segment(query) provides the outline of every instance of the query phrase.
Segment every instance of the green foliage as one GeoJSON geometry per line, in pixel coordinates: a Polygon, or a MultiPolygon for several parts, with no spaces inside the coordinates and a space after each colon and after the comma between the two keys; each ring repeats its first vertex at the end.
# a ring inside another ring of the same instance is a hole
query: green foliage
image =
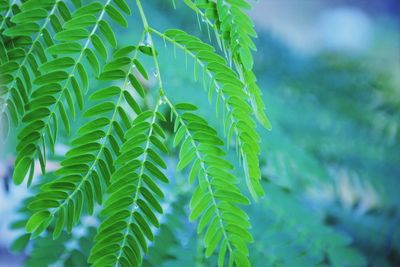
{"type": "Polygon", "coordinates": [[[386,75],[369,81],[358,67],[350,64],[344,66],[325,55],[314,65],[295,61],[284,47],[276,48],[261,34],[261,42],[271,46],[254,56],[258,36],[247,13],[251,1],[237,0],[131,1],[119,0],[89,1],[39,0],[9,1],[0,0],[0,114],[1,136],[16,152],[14,184],[28,184],[31,196],[23,202],[19,220],[11,226],[22,233],[11,246],[14,251],[26,251],[26,266],[176,266],[397,266],[399,253],[398,208],[397,176],[389,172],[398,170],[398,92],[390,86],[386,75]],[[264,103],[252,66],[267,72],[271,98],[268,112],[275,116],[274,132],[264,111],[264,103]],[[276,84],[274,79],[288,71],[295,79],[276,84]],[[350,192],[354,186],[366,188],[365,192],[350,192]],[[346,187],[341,184],[342,176],[350,178],[346,187]],[[371,95],[369,84],[381,89],[371,95]],[[364,198],[367,198],[367,211],[361,212],[364,198]],[[340,205],[349,199],[353,195],[345,211],[340,205]],[[200,31],[192,28],[197,16],[200,31]],[[56,161],[57,171],[48,171],[56,161]],[[201,84],[205,92],[200,91],[194,82],[201,84]],[[193,64],[193,70],[188,70],[188,61],[193,64]],[[354,80],[366,82],[355,86],[354,80]],[[34,179],[39,169],[43,175],[34,179]],[[327,142],[326,133],[333,137],[327,142]],[[389,150],[387,158],[381,154],[389,150]],[[258,201],[251,204],[249,197],[258,201]]]}
{"type": "Polygon", "coordinates": [[[348,247],[353,242],[348,236],[325,225],[321,222],[321,216],[301,207],[296,200],[296,195],[286,192],[278,187],[272,185],[266,190],[267,196],[264,200],[264,206],[268,207],[261,210],[254,210],[250,213],[257,224],[265,222],[265,229],[257,228],[255,235],[260,235],[264,241],[259,244],[255,249],[255,266],[263,263],[268,262],[268,266],[340,266],[366,266],[366,259],[355,249],[348,247]],[[261,244],[268,244],[269,254],[264,254],[266,247],[261,244]],[[273,201],[279,201],[280,205],[268,205],[273,201]]]}
{"type": "Polygon", "coordinates": [[[252,110],[246,100],[249,100],[245,92],[241,89],[245,87],[239,79],[234,71],[228,67],[224,58],[214,53],[214,49],[197,38],[178,30],[169,30],[164,34],[154,31],[162,37],[182,49],[196,60],[204,70],[205,75],[209,76],[211,80],[210,83],[209,94],[210,98],[215,89],[217,96],[217,103],[221,102],[224,109],[224,128],[227,135],[228,144],[233,134],[235,134],[237,139],[237,145],[244,165],[246,177],[246,182],[251,193],[254,198],[262,196],[263,192],[259,184],[259,180],[261,176],[259,169],[258,155],[260,151],[258,144],[260,138],[256,131],[256,125],[252,118],[252,110]]]}
{"type": "Polygon", "coordinates": [[[223,141],[217,137],[217,133],[213,128],[209,127],[207,121],[190,112],[179,113],[176,109],[191,110],[192,106],[185,104],[179,104],[175,106],[171,105],[172,112],[176,117],[175,129],[176,135],[174,141],[175,145],[181,144],[179,155],[180,160],[177,166],[178,169],[182,169],[193,161],[190,172],[189,181],[192,183],[197,176],[198,185],[193,195],[190,203],[191,213],[189,217],[191,221],[200,218],[197,232],[201,233],[205,230],[205,235],[204,239],[206,248],[206,256],[211,256],[218,245],[221,241],[221,246],[219,254],[219,266],[224,266],[225,254],[228,253],[229,262],[234,262],[239,266],[249,266],[250,264],[247,259],[248,251],[246,243],[253,241],[253,236],[247,231],[250,226],[247,215],[237,207],[237,204],[249,204],[248,200],[235,185],[238,181],[230,172],[233,167],[230,163],[223,158],[225,154],[221,148],[223,141]]]}
{"type": "Polygon", "coordinates": [[[181,171],[191,166],[186,174],[194,189],[190,203],[190,221],[198,220],[198,235],[204,235],[205,256],[218,255],[218,266],[250,266],[248,243],[253,242],[248,215],[239,206],[251,204],[238,185],[241,180],[232,173],[233,167],[225,157],[224,141],[212,126],[196,112],[197,107],[191,103],[173,104],[166,94],[153,36],[161,37],[194,58],[204,73],[204,82],[208,89],[209,100],[216,99],[217,110],[221,109],[227,144],[234,138],[239,158],[243,165],[246,183],[254,200],[263,195],[259,159],[260,150],[255,118],[266,128],[270,128],[252,70],[253,60],[249,49],[256,49],[250,37],[256,37],[251,21],[242,9],[250,7],[245,1],[209,2],[218,16],[211,22],[217,33],[224,57],[213,46],[181,30],[167,30],[163,34],[150,26],[140,0],[134,5],[123,0],[91,2],[51,0],[46,1],[28,0],[20,2],[1,1],[1,34],[0,67],[1,71],[0,120],[5,130],[2,138],[12,131],[11,123],[17,128],[15,168],[13,178],[14,183],[31,185],[37,163],[43,174],[51,177],[41,183],[33,196],[26,201],[25,217],[18,226],[23,226],[26,233],[13,243],[15,250],[23,250],[29,240],[34,240],[33,254],[25,263],[29,266],[59,262],[69,266],[81,266],[89,263],[95,266],[140,266],[148,250],[149,243],[156,240],[161,217],[166,184],[170,178],[165,173],[170,143],[180,147],[176,170],[181,171]],[[76,242],[84,242],[82,252],[64,247],[63,243],[75,238],[74,230],[79,229],[82,219],[89,214],[101,222],[92,244],[90,240],[93,230],[76,242]],[[130,14],[140,15],[143,25],[142,37],[136,44],[118,45],[119,34],[114,26],[127,27],[130,14]],[[67,141],[70,146],[60,161],[60,167],[54,173],[46,174],[48,161],[55,158],[56,144],[67,141]],[[152,58],[157,75],[157,91],[149,94],[146,82],[151,81],[147,65],[147,58],[152,58]],[[173,134],[166,132],[161,125],[174,124],[173,134]],[[54,248],[51,256],[43,260],[43,255],[50,247],[54,248]],[[169,122],[162,113],[167,108],[172,113],[169,122]],[[231,23],[242,26],[232,28],[231,23]]]}

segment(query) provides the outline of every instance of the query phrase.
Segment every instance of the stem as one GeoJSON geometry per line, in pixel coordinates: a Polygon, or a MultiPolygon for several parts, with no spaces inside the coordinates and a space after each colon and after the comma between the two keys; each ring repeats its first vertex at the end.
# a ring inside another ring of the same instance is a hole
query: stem
{"type": "Polygon", "coordinates": [[[136,0],[137,7],[138,7],[141,18],[143,23],[144,29],[146,31],[148,30],[149,26],[147,19],[145,15],[144,10],[143,8],[140,0],[136,0]]]}
{"type": "Polygon", "coordinates": [[[150,43],[152,50],[152,55],[157,74],[159,89],[158,93],[160,94],[158,95],[164,96],[165,94],[161,77],[160,69],[159,65],[159,61],[158,61],[155,48],[151,32],[151,28],[149,25],[145,14],[140,0],[136,0],[137,8],[138,6],[139,11],[146,34],[148,34],[148,40],[150,43]]]}

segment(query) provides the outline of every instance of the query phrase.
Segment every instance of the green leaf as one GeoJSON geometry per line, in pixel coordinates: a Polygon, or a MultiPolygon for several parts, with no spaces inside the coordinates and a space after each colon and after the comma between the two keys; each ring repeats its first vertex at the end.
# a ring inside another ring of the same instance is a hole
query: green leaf
{"type": "Polygon", "coordinates": [[[13,62],[8,62],[0,66],[0,73],[5,74],[5,73],[9,73],[13,72],[19,68],[19,64],[17,62],[11,61],[13,62]]]}
{"type": "Polygon", "coordinates": [[[151,209],[146,203],[146,202],[140,199],[139,198],[137,202],[140,209],[141,209],[148,219],[155,227],[159,228],[160,226],[160,224],[156,216],[151,209]]]}
{"type": "Polygon", "coordinates": [[[148,161],[144,163],[144,165],[148,171],[161,181],[167,183],[169,182],[167,177],[166,177],[164,173],[163,173],[152,163],[148,161]]]}
{"type": "Polygon", "coordinates": [[[162,168],[165,169],[167,168],[167,165],[159,154],[152,149],[150,147],[147,151],[149,157],[162,168]]]}
{"type": "Polygon", "coordinates": [[[64,43],[56,44],[48,48],[47,49],[48,52],[53,55],[70,54],[77,53],[81,52],[83,48],[82,47],[79,43],[71,42],[66,42],[64,43]]]}
{"type": "Polygon", "coordinates": [[[89,78],[87,73],[84,67],[81,63],[78,63],[77,65],[78,73],[80,77],[80,79],[82,83],[83,91],[86,92],[87,92],[89,85],[89,78]]]}
{"type": "Polygon", "coordinates": [[[210,222],[215,214],[216,208],[216,206],[209,206],[205,212],[204,212],[199,221],[197,231],[198,234],[202,233],[205,228],[210,222]]]}
{"type": "Polygon", "coordinates": [[[107,125],[109,125],[110,121],[111,120],[105,117],[101,117],[94,120],[88,122],[82,126],[78,129],[78,134],[82,135],[87,133],[93,130],[99,129],[107,125]]]}
{"type": "Polygon", "coordinates": [[[71,83],[75,96],[77,102],[80,109],[81,111],[83,108],[84,103],[83,94],[79,86],[77,81],[76,81],[75,77],[71,77],[71,83]]]}
{"type": "Polygon", "coordinates": [[[189,217],[190,221],[193,221],[197,219],[207,208],[211,203],[211,198],[210,194],[204,194],[198,202],[196,206],[191,210],[191,213],[189,217]]]}
{"type": "Polygon", "coordinates": [[[115,86],[109,86],[111,87],[107,87],[93,93],[90,97],[91,100],[101,100],[115,96],[119,94],[120,94],[121,90],[119,87],[115,86]]]}
{"type": "Polygon", "coordinates": [[[106,47],[103,42],[98,35],[94,34],[91,37],[92,42],[94,47],[96,50],[104,60],[107,60],[108,54],[107,56],[107,51],[106,47]]]}
{"type": "Polygon", "coordinates": [[[102,10],[103,9],[103,5],[100,2],[96,1],[95,2],[91,2],[91,3],[81,7],[74,12],[73,16],[76,17],[89,14],[93,15],[102,10]]]}
{"type": "Polygon", "coordinates": [[[105,11],[106,9],[106,13],[116,22],[120,25],[125,28],[129,25],[128,24],[126,20],[123,16],[115,7],[111,5],[107,5],[105,11]]]}
{"type": "Polygon", "coordinates": [[[248,257],[241,252],[237,250],[233,251],[232,255],[237,266],[250,267],[251,265],[249,261],[248,257]]]}
{"type": "Polygon", "coordinates": [[[114,0],[115,4],[124,12],[128,15],[131,15],[131,11],[128,4],[124,1],[126,0],[114,0]]]}
{"type": "Polygon", "coordinates": [[[176,170],[183,170],[193,159],[196,154],[196,153],[195,149],[191,149],[193,150],[190,150],[186,153],[183,155],[176,168],[178,169],[176,170]]]}
{"type": "Polygon", "coordinates": [[[15,167],[13,176],[13,180],[16,185],[20,185],[23,181],[30,167],[32,160],[30,157],[24,157],[20,160],[19,160],[15,167]]]}
{"type": "Polygon", "coordinates": [[[143,77],[144,78],[147,80],[149,79],[148,75],[145,69],[141,63],[135,58],[133,61],[136,67],[139,72],[143,77]]]}
{"type": "Polygon", "coordinates": [[[244,47],[241,47],[240,50],[240,57],[242,62],[244,66],[247,70],[251,70],[253,67],[253,58],[251,53],[249,49],[244,47]]]}
{"type": "MultiPolygon", "coordinates": [[[[146,55],[153,56],[153,48],[151,46],[145,45],[140,45],[139,48],[140,52],[141,52],[146,55]]],[[[158,56],[158,52],[155,50],[154,49],[154,53],[157,57],[158,56]]]]}
{"type": "Polygon", "coordinates": [[[28,37],[40,31],[40,28],[38,24],[34,23],[25,23],[23,24],[19,24],[13,27],[9,28],[8,28],[3,32],[5,36],[13,37],[24,36],[28,36],[28,37]]]}
{"type": "Polygon", "coordinates": [[[103,70],[106,71],[110,71],[119,69],[123,69],[131,63],[131,59],[128,57],[120,57],[115,59],[111,61],[110,61],[105,65],[103,70]]]}
{"type": "Polygon", "coordinates": [[[19,237],[15,240],[13,242],[11,246],[11,250],[14,252],[21,252],[25,249],[29,242],[31,235],[30,233],[26,233],[19,237]]]}
{"type": "Polygon", "coordinates": [[[143,86],[141,84],[133,74],[129,74],[129,77],[128,75],[129,80],[132,85],[136,90],[141,97],[144,97],[145,96],[145,92],[143,86]]]}
{"type": "Polygon", "coordinates": [[[70,131],[70,124],[68,116],[63,103],[61,102],[59,102],[58,106],[62,121],[64,125],[65,129],[67,132],[68,134],[70,131]]]}
{"type": "Polygon", "coordinates": [[[71,14],[66,4],[67,3],[61,2],[57,2],[57,7],[60,14],[64,21],[67,21],[71,19],[71,14]]]}
{"type": "Polygon", "coordinates": [[[90,49],[88,48],[86,49],[85,50],[85,54],[87,59],[95,74],[95,75],[99,75],[100,71],[100,65],[99,61],[97,57],[94,52],[90,49]]]}
{"type": "Polygon", "coordinates": [[[38,77],[34,80],[34,84],[41,85],[50,83],[59,82],[64,80],[68,78],[69,74],[67,72],[63,71],[53,71],[38,77]]]}
{"type": "Polygon", "coordinates": [[[89,35],[89,33],[86,29],[80,28],[78,29],[68,29],[57,33],[54,37],[56,40],[64,42],[73,41],[77,41],[82,39],[86,39],[89,35]]]}
{"type": "Polygon", "coordinates": [[[140,190],[140,192],[146,200],[158,213],[162,214],[163,212],[163,210],[160,204],[156,199],[151,193],[151,192],[144,187],[141,187],[140,190]]]}
{"type": "Polygon", "coordinates": [[[56,224],[55,222],[55,227],[53,233],[53,239],[57,239],[61,234],[63,229],[64,229],[65,223],[65,218],[66,214],[65,207],[63,206],[58,210],[56,224]]]}
{"type": "Polygon", "coordinates": [[[93,107],[88,109],[84,114],[85,117],[90,117],[95,116],[101,114],[103,114],[112,110],[114,110],[115,106],[114,103],[110,102],[104,102],[99,104],[98,104],[93,107]]]}
{"type": "Polygon", "coordinates": [[[115,51],[114,50],[113,57],[114,58],[122,57],[125,56],[129,56],[127,55],[136,49],[136,47],[134,46],[125,46],[121,48],[120,48],[115,51]]]}
{"type": "Polygon", "coordinates": [[[33,232],[38,229],[41,225],[42,224],[51,217],[51,213],[48,211],[39,211],[32,215],[26,224],[26,231],[30,233],[33,232]]]}
{"type": "Polygon", "coordinates": [[[219,231],[215,234],[214,234],[210,241],[207,245],[205,255],[207,256],[205,257],[210,257],[214,252],[221,239],[223,236],[223,235],[222,231],[219,231]]]}
{"type": "Polygon", "coordinates": [[[97,19],[94,15],[90,14],[85,14],[78,16],[74,15],[74,17],[70,20],[64,23],[63,28],[68,29],[80,29],[92,26],[96,23],[97,19]]]}
{"type": "Polygon", "coordinates": [[[98,78],[100,80],[111,80],[111,81],[119,79],[124,79],[126,76],[125,72],[121,70],[110,70],[112,71],[108,71],[102,72],[98,78]]]}
{"type": "Polygon", "coordinates": [[[49,61],[39,66],[39,71],[47,73],[48,72],[58,70],[63,70],[74,65],[75,64],[75,60],[73,58],[69,57],[60,57],[49,61]]]}
{"type": "Polygon", "coordinates": [[[50,115],[50,110],[47,108],[40,108],[33,110],[28,113],[22,118],[22,122],[24,122],[26,123],[41,119],[46,117],[50,115]]]}
{"type": "Polygon", "coordinates": [[[147,238],[152,241],[154,238],[153,234],[149,226],[143,217],[140,213],[135,212],[134,214],[134,218],[135,218],[142,231],[147,238]]]}
{"type": "Polygon", "coordinates": [[[142,112],[140,107],[128,91],[124,91],[123,94],[124,92],[124,97],[126,101],[136,114],[140,114],[142,112]]]}
{"type": "Polygon", "coordinates": [[[175,107],[176,109],[181,110],[185,110],[192,111],[197,110],[197,107],[189,103],[178,103],[180,104],[176,104],[175,107]]]}
{"type": "Polygon", "coordinates": [[[218,267],[224,267],[225,257],[227,250],[227,241],[225,240],[223,240],[221,245],[218,257],[218,267]]]}
{"type": "Polygon", "coordinates": [[[61,91],[62,89],[61,85],[57,83],[51,83],[42,86],[38,88],[32,93],[32,97],[35,98],[37,98],[41,96],[50,95],[54,95],[61,91]]]}
{"type": "Polygon", "coordinates": [[[117,47],[117,43],[115,35],[112,29],[106,20],[101,20],[99,23],[99,27],[101,32],[103,35],[113,48],[115,48],[117,47]]]}

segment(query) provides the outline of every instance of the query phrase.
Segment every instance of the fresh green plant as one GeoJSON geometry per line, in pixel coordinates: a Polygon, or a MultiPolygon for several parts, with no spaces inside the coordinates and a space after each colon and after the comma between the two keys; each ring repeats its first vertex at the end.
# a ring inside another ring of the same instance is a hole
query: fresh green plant
{"type": "Polygon", "coordinates": [[[32,184],[36,161],[45,175],[48,155],[54,155],[57,142],[62,138],[72,146],[62,158],[59,170],[47,175],[50,180],[43,180],[27,203],[26,219],[15,225],[24,224],[27,233],[15,242],[15,248],[23,248],[29,239],[39,238],[37,245],[51,243],[50,238],[65,241],[66,232],[71,233],[80,223],[83,214],[93,215],[102,219],[87,259],[92,266],[140,266],[148,249],[148,243],[157,239],[154,229],[160,226],[159,218],[163,211],[164,188],[169,179],[164,171],[170,143],[179,147],[179,160],[176,170],[188,169],[188,182],[195,185],[190,202],[190,220],[198,220],[198,234],[204,235],[205,255],[209,256],[218,253],[218,266],[250,266],[248,243],[253,242],[248,215],[239,206],[251,203],[236,184],[243,180],[233,175],[232,166],[226,158],[224,144],[234,140],[238,156],[244,170],[245,182],[252,197],[256,199],[263,195],[259,162],[260,140],[255,119],[268,130],[271,126],[264,112],[264,104],[252,70],[253,62],[251,50],[255,50],[253,24],[245,12],[251,5],[245,0],[184,0],[185,4],[201,17],[208,30],[214,31],[219,48],[179,29],[171,29],[161,32],[150,26],[141,1],[110,0],[82,3],[78,0],[28,0],[24,1],[1,1],[0,92],[0,120],[6,139],[14,139],[8,133],[17,127],[15,168],[13,178],[15,184],[32,184]],[[195,61],[195,79],[200,72],[210,99],[222,113],[221,119],[225,133],[224,137],[196,112],[197,107],[189,99],[184,103],[172,103],[165,91],[162,69],[172,66],[160,66],[158,58],[160,51],[152,39],[160,38],[195,61]],[[111,25],[128,26],[127,16],[135,16],[141,19],[143,31],[138,41],[125,46],[118,45],[119,36],[111,25]],[[157,91],[149,93],[144,84],[150,78],[145,64],[146,56],[152,58],[157,80],[157,91]],[[165,131],[162,126],[172,122],[173,133],[165,131]],[[93,75],[99,82],[88,84],[93,75]],[[166,109],[170,110],[167,119],[163,114],[166,109]],[[80,129],[74,132],[75,123],[80,129]],[[59,133],[66,131],[67,138],[59,133]]]}

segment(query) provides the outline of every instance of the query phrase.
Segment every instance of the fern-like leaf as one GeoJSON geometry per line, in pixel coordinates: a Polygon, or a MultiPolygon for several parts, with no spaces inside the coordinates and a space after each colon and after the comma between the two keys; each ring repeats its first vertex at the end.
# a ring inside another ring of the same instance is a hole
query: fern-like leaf
{"type": "Polygon", "coordinates": [[[260,151],[259,144],[260,138],[256,130],[256,125],[252,117],[252,109],[246,101],[247,96],[242,89],[244,86],[233,70],[228,67],[224,58],[215,53],[213,47],[204,43],[198,38],[190,35],[180,30],[167,30],[164,34],[154,30],[152,31],[173,44],[195,59],[195,60],[204,70],[211,80],[211,86],[208,91],[211,95],[215,89],[217,96],[217,101],[221,101],[226,112],[224,120],[225,130],[228,137],[228,144],[233,134],[236,134],[237,144],[245,170],[246,178],[246,182],[250,192],[255,199],[263,195],[263,191],[260,185],[259,181],[261,177],[260,172],[258,155],[260,151]]]}
{"type": "Polygon", "coordinates": [[[29,98],[29,104],[22,120],[24,126],[19,135],[19,143],[17,148],[16,169],[14,176],[14,182],[18,184],[22,183],[28,170],[33,168],[35,157],[43,158],[42,170],[45,171],[45,149],[47,145],[44,139],[46,134],[49,150],[54,151],[54,146],[57,140],[58,132],[58,121],[60,120],[68,133],[70,129],[70,122],[76,115],[75,100],[79,109],[83,109],[83,95],[88,89],[89,76],[82,62],[86,58],[94,73],[98,73],[100,68],[98,59],[90,46],[92,44],[97,53],[101,55],[105,61],[108,57],[106,45],[96,32],[101,31],[106,40],[111,40],[111,45],[116,45],[113,39],[113,35],[103,18],[107,14],[113,19],[121,20],[122,16],[112,5],[110,0],[103,4],[96,2],[77,8],[72,14],[64,3],[60,1],[56,2],[58,10],[64,22],[62,29],[60,19],[52,13],[47,17],[45,24],[50,21],[55,32],[54,39],[60,43],[47,42],[48,47],[45,52],[55,57],[49,61],[43,60],[40,65],[39,72],[33,82],[36,86],[29,98]],[[88,30],[76,27],[81,19],[88,30]]]}
{"type": "MultiPolygon", "coordinates": [[[[56,229],[53,235],[56,239],[65,227],[70,231],[80,218],[85,206],[88,213],[93,214],[95,202],[101,205],[105,188],[109,185],[111,176],[115,170],[114,161],[120,150],[120,145],[124,140],[124,132],[130,127],[131,119],[121,107],[125,101],[130,104],[134,112],[142,113],[139,106],[131,95],[129,84],[133,68],[140,64],[137,58],[137,50],[130,60],[129,56],[134,47],[124,47],[115,52],[116,58],[106,64],[103,71],[100,75],[101,79],[123,80],[123,84],[120,88],[116,86],[107,87],[94,92],[89,98],[100,102],[85,111],[84,116],[93,119],[81,127],[78,131],[78,135],[71,143],[73,147],[66,153],[66,157],[61,163],[62,167],[55,173],[59,178],[43,186],[40,194],[35,197],[29,207],[37,212],[30,218],[34,227],[31,229],[36,235],[45,230],[47,226],[39,227],[42,223],[47,223],[47,218],[35,220],[35,216],[48,215],[49,223],[56,218],[56,229]],[[55,190],[60,190],[63,194],[54,194],[55,190]],[[109,73],[120,73],[117,77],[109,73]],[[115,98],[117,101],[109,101],[115,98]]],[[[27,229],[29,224],[28,220],[27,229]]]]}
{"type": "Polygon", "coordinates": [[[167,154],[167,149],[161,140],[166,136],[156,120],[165,120],[158,111],[158,103],[154,111],[146,111],[142,113],[134,120],[132,125],[125,135],[125,141],[121,147],[121,153],[115,162],[116,170],[111,178],[111,183],[107,191],[109,195],[101,213],[106,219],[101,223],[89,261],[94,266],[114,266],[118,263],[122,266],[141,266],[143,254],[147,252],[147,240],[153,241],[154,236],[151,227],[159,227],[159,222],[155,212],[162,213],[162,209],[158,198],[164,196],[156,181],[166,183],[168,179],[159,168],[167,168],[158,151],[167,154]]]}
{"type": "Polygon", "coordinates": [[[210,25],[215,31],[217,39],[223,48],[228,60],[234,62],[241,79],[245,86],[241,89],[249,95],[254,112],[259,122],[267,129],[271,129],[271,124],[265,113],[265,106],[261,96],[261,91],[257,85],[255,76],[252,70],[253,66],[253,58],[251,50],[257,50],[252,38],[257,37],[253,23],[245,11],[252,7],[247,1],[241,0],[233,0],[199,1],[185,0],[184,2],[200,16],[202,17],[202,21],[206,23],[207,27],[210,25]]]}
{"type": "Polygon", "coordinates": [[[240,204],[249,204],[249,200],[242,194],[236,185],[239,181],[231,173],[232,165],[224,159],[225,154],[222,148],[224,142],[219,139],[215,130],[208,125],[207,121],[191,112],[194,106],[180,103],[174,106],[168,102],[176,118],[175,127],[176,136],[173,145],[180,145],[178,169],[182,169],[191,164],[189,182],[193,183],[197,176],[198,184],[190,203],[191,213],[189,219],[194,220],[199,219],[198,233],[205,232],[205,236],[206,256],[211,256],[219,245],[219,266],[224,266],[225,257],[227,253],[230,264],[235,262],[237,266],[249,266],[247,243],[252,242],[253,238],[248,229],[250,225],[246,213],[236,206],[240,204]]]}

